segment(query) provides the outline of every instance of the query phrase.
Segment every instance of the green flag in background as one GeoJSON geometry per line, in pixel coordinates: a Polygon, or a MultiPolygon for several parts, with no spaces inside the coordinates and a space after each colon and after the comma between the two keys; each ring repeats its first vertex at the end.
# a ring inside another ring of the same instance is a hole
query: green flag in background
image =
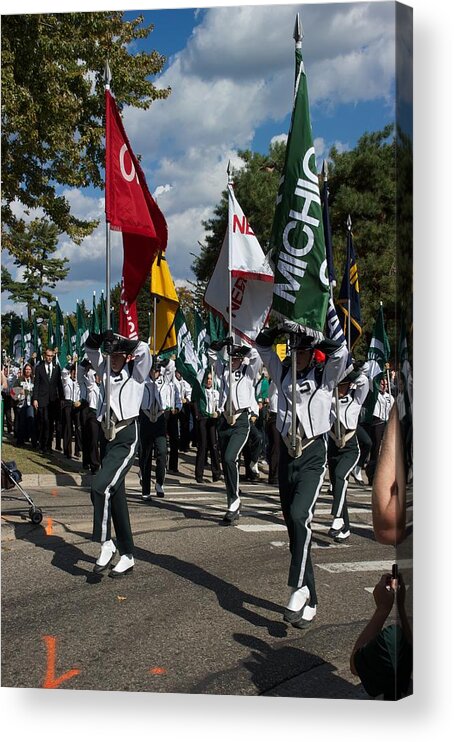
{"type": "Polygon", "coordinates": [[[321,203],[310,118],[307,82],[301,51],[301,41],[296,43],[296,73],[293,112],[287,143],[284,170],[278,192],[270,242],[271,252],[270,256],[275,276],[272,309],[278,316],[297,322],[314,331],[323,332],[328,305],[329,291],[321,203]]]}
{"type": "Polygon", "coordinates": [[[380,304],[371,341],[368,352],[369,370],[369,377],[372,387],[366,400],[365,406],[366,416],[366,422],[370,422],[377,399],[380,386],[380,382],[384,375],[385,371],[385,367],[390,355],[390,346],[386,331],[382,305],[380,304]]]}
{"type": "Polygon", "coordinates": [[[47,348],[52,349],[54,349],[55,345],[55,335],[53,327],[52,319],[49,315],[47,330],[47,348]]]}
{"type": "Polygon", "coordinates": [[[80,305],[77,300],[76,313],[76,351],[80,361],[85,353],[85,341],[88,336],[88,331],[84,314],[80,305]]]}
{"type": "Polygon", "coordinates": [[[227,335],[227,330],[226,325],[223,319],[219,316],[210,311],[208,313],[208,318],[206,328],[207,341],[208,345],[213,342],[225,339],[227,335]]]}
{"type": "Polygon", "coordinates": [[[198,312],[194,309],[194,344],[195,350],[199,363],[199,368],[206,368],[207,364],[207,357],[206,353],[207,345],[207,331],[202,318],[198,312]]]}
{"type": "Polygon", "coordinates": [[[13,316],[11,320],[10,329],[10,341],[9,354],[12,360],[19,362],[20,358],[23,358],[23,334],[22,330],[23,326],[23,319],[17,316],[13,316]]]}
{"type": "Polygon", "coordinates": [[[92,312],[90,326],[90,333],[100,334],[100,325],[97,308],[96,303],[96,294],[94,291],[93,295],[93,299],[92,312]]]}
{"type": "Polygon", "coordinates": [[[34,351],[36,354],[36,362],[40,362],[42,359],[42,343],[35,312],[33,318],[33,343],[34,351]]]}
{"type": "MultiPolygon", "coordinates": [[[[65,334],[65,325],[64,318],[59,305],[58,299],[56,299],[56,305],[55,309],[56,313],[55,341],[56,346],[59,350],[59,357],[62,355],[61,348],[64,342],[65,334]]],[[[65,361],[64,366],[66,363],[66,359],[65,361]]]]}
{"type": "Polygon", "coordinates": [[[176,370],[180,372],[183,378],[191,385],[192,389],[191,399],[197,403],[202,414],[206,414],[206,402],[205,393],[202,385],[202,381],[204,374],[204,369],[200,364],[194,347],[192,338],[183,313],[179,306],[175,315],[175,328],[177,340],[177,357],[175,362],[176,370]]]}
{"type": "Polygon", "coordinates": [[[107,331],[107,315],[106,302],[104,297],[104,293],[102,290],[101,294],[100,305],[100,329],[101,333],[107,331]]]}
{"type": "Polygon", "coordinates": [[[72,358],[77,348],[77,334],[69,315],[67,315],[66,320],[66,339],[67,353],[72,358]]]}

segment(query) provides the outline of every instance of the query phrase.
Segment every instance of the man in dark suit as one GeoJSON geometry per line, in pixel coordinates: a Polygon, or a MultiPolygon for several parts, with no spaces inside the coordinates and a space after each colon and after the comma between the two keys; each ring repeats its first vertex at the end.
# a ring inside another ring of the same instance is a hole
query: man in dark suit
{"type": "Polygon", "coordinates": [[[39,443],[42,453],[51,451],[54,426],[56,427],[56,449],[61,451],[61,427],[60,423],[61,411],[61,401],[64,397],[60,367],[54,361],[54,352],[50,349],[46,349],[42,363],[38,364],[35,370],[34,386],[32,400],[32,404],[37,411],[39,438],[39,443]]]}

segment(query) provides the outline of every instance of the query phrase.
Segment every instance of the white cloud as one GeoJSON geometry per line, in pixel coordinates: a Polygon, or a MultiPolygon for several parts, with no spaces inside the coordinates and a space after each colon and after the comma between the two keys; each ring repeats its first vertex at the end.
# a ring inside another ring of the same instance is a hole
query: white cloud
{"type": "MultiPolygon", "coordinates": [[[[294,59],[293,30],[296,11],[300,12],[304,32],[303,51],[311,104],[318,112],[329,107],[331,116],[337,105],[377,100],[390,101],[395,65],[394,40],[395,11],[392,3],[342,3],[305,5],[268,5],[216,7],[194,13],[195,26],[184,49],[170,57],[168,66],[156,82],[159,87],[172,87],[168,100],[154,102],[148,111],[131,108],[124,109],[124,125],[134,150],[140,154],[150,190],[155,192],[169,227],[168,260],[175,280],[192,278],[190,267],[204,234],[201,221],[210,217],[227,183],[226,170],[229,158],[235,167],[241,166],[236,150],[251,147],[256,132],[262,125],[275,123],[277,132],[282,131],[293,100],[294,59]]],[[[100,286],[104,280],[105,236],[103,198],[74,189],[65,191],[74,214],[86,219],[101,219],[100,227],[78,247],[67,238],[59,244],[58,255],[68,257],[71,267],[67,289],[82,291],[89,281],[100,286]]],[[[112,248],[112,284],[120,279],[122,259],[121,236],[112,248]]],[[[333,144],[324,137],[315,139],[317,160],[321,162],[333,144]]],[[[271,137],[272,142],[286,140],[286,132],[271,137]]],[[[348,148],[347,144],[336,143],[337,149],[348,148]]]]}

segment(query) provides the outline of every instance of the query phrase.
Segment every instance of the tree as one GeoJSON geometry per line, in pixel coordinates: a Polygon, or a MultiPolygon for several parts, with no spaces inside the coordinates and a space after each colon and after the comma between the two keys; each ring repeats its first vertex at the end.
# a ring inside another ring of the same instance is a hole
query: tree
{"type": "Polygon", "coordinates": [[[363,335],[355,349],[356,355],[365,357],[370,334],[373,328],[380,301],[382,301],[388,335],[392,344],[396,336],[395,315],[397,262],[396,255],[396,143],[393,134],[393,126],[389,125],[379,132],[364,133],[353,150],[340,153],[334,147],[330,152],[331,161],[329,178],[330,196],[330,215],[332,228],[334,257],[339,287],[345,265],[346,255],[346,224],[349,213],[352,220],[352,231],[358,266],[363,335]]]}
{"type": "Polygon", "coordinates": [[[57,227],[45,220],[37,219],[28,224],[23,224],[10,232],[11,240],[9,250],[17,267],[25,267],[21,280],[14,280],[6,267],[2,266],[2,290],[8,292],[13,302],[21,304],[26,304],[28,320],[32,321],[32,310],[36,311],[39,317],[48,317],[50,310],[48,304],[54,300],[54,295],[49,289],[54,288],[57,282],[65,278],[69,270],[67,258],[58,259],[50,257],[57,250],[58,236],[57,227]]]}
{"type": "Polygon", "coordinates": [[[30,14],[2,16],[1,32],[2,50],[2,231],[3,247],[12,248],[13,231],[23,229],[23,221],[13,214],[12,203],[18,200],[26,209],[41,208],[48,219],[56,225],[59,233],[66,233],[78,243],[95,228],[97,222],[79,219],[72,215],[67,199],[58,193],[59,187],[83,188],[90,185],[103,187],[104,150],[102,141],[104,134],[104,66],[107,58],[113,74],[112,86],[119,109],[126,105],[147,109],[153,100],[167,98],[171,89],[157,89],[148,78],[160,72],[166,59],[155,51],[133,53],[134,41],[148,37],[154,26],[142,26],[143,16],[130,21],[123,20],[123,11],[90,13],[30,14]]]}

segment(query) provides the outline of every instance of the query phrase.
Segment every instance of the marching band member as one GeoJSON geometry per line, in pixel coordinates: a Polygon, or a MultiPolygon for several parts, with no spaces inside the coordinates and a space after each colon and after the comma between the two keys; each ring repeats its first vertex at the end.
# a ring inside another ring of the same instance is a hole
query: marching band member
{"type": "Polygon", "coordinates": [[[202,386],[205,398],[205,404],[206,412],[202,413],[200,402],[195,394],[194,406],[197,430],[197,442],[198,440],[195,469],[195,475],[197,483],[202,483],[207,450],[208,449],[210,456],[210,460],[213,482],[218,481],[221,477],[221,465],[218,447],[217,430],[217,426],[219,411],[219,391],[213,388],[212,377],[212,373],[207,369],[202,386]]]}
{"type": "Polygon", "coordinates": [[[79,459],[82,448],[82,438],[80,418],[80,409],[81,405],[80,396],[80,386],[77,377],[77,367],[75,363],[61,370],[64,398],[62,406],[62,424],[63,452],[67,459],[71,459],[73,426],[74,427],[75,445],[75,457],[79,459]]]}
{"type": "Polygon", "coordinates": [[[314,575],[311,559],[311,525],[315,504],[322,485],[326,469],[326,434],[330,427],[331,401],[335,387],[345,371],[348,354],[345,342],[341,344],[327,339],[319,341],[307,334],[302,326],[292,322],[285,322],[275,328],[262,330],[256,338],[256,346],[278,390],[278,408],[276,424],[281,436],[281,444],[279,460],[279,490],[281,505],[289,536],[291,557],[288,581],[291,593],[283,618],[297,628],[302,628],[315,618],[317,601],[314,575]],[[297,425],[295,449],[292,444],[291,428],[292,414],[292,373],[290,364],[281,360],[271,347],[276,337],[284,332],[292,333],[295,338],[297,373],[295,396],[297,425]],[[322,369],[311,365],[316,347],[326,354],[326,363],[322,369]]]}
{"type": "Polygon", "coordinates": [[[148,346],[143,342],[125,338],[108,330],[102,334],[90,334],[86,342],[86,354],[101,379],[101,392],[98,407],[98,419],[104,434],[101,440],[101,469],[92,477],[91,496],[94,508],[93,539],[102,543],[101,551],[94,568],[95,573],[101,573],[111,564],[117,549],[111,538],[111,518],[114,524],[120,558],[110,573],[111,578],[121,576],[132,571],[134,564],[134,547],[125,490],[125,477],[133,463],[138,443],[138,417],[144,389],[144,384],[151,366],[151,355],[148,346]],[[111,356],[110,391],[111,425],[108,430],[106,424],[106,364],[100,351],[103,341],[105,353],[111,356]]]}
{"type": "Polygon", "coordinates": [[[155,495],[159,497],[164,497],[164,484],[166,471],[167,449],[166,426],[166,415],[170,414],[171,399],[172,393],[171,387],[173,371],[170,361],[166,367],[160,366],[155,356],[149,376],[146,380],[139,418],[140,430],[140,449],[139,464],[141,475],[142,497],[143,501],[150,501],[152,497],[151,490],[151,475],[153,451],[155,456],[156,468],[155,495]]]}
{"type": "Polygon", "coordinates": [[[260,357],[255,349],[244,346],[233,345],[232,338],[212,343],[208,352],[209,358],[215,365],[215,373],[220,380],[219,401],[219,409],[222,413],[218,429],[218,436],[227,497],[227,510],[221,522],[225,525],[232,525],[239,519],[241,506],[239,487],[239,460],[241,452],[249,436],[251,413],[258,414],[258,408],[255,396],[255,380],[261,364],[260,357]],[[232,417],[230,417],[228,408],[229,388],[229,372],[226,354],[220,353],[226,344],[232,357],[232,417]]]}
{"type": "Polygon", "coordinates": [[[348,508],[346,499],[349,475],[353,473],[360,457],[360,449],[356,433],[360,412],[369,391],[369,384],[368,377],[358,369],[354,369],[338,383],[339,413],[339,430],[337,430],[337,417],[335,401],[333,397],[331,412],[331,428],[328,434],[328,465],[333,497],[332,514],[333,520],[329,535],[337,542],[343,541],[350,537],[348,508]],[[338,439],[337,432],[341,435],[338,439]]]}

